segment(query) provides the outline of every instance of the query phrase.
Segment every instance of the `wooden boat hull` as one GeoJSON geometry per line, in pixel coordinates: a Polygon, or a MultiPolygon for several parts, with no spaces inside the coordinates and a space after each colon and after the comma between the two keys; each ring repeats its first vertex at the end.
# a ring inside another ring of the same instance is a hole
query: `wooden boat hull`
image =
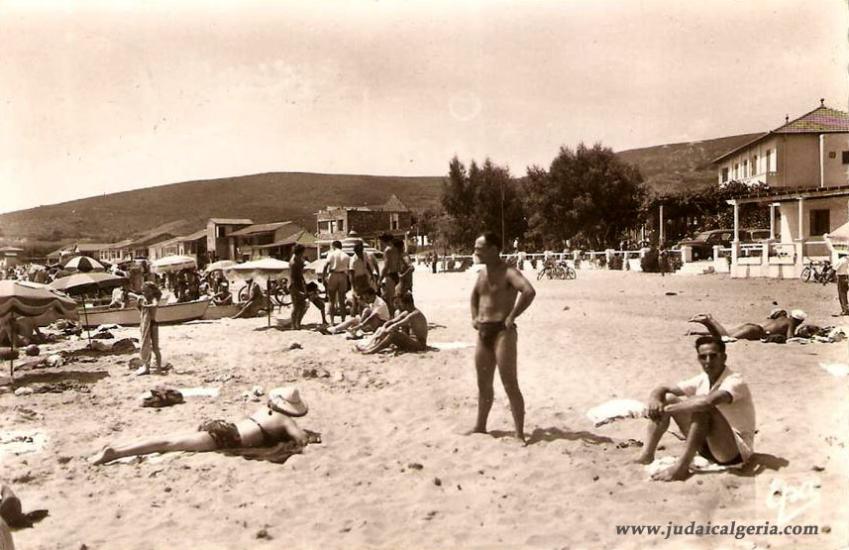
{"type": "Polygon", "coordinates": [[[237,304],[232,304],[230,305],[224,305],[220,306],[212,305],[208,308],[202,318],[204,320],[214,320],[231,317],[235,315],[242,309],[243,305],[237,304]]]}
{"type": "MultiPolygon", "coordinates": [[[[135,326],[140,324],[140,312],[136,307],[120,309],[98,308],[89,308],[85,311],[79,310],[80,323],[87,327],[94,327],[104,324],[116,324],[124,326],[135,326]]],[[[208,309],[209,301],[204,299],[196,301],[183,303],[159,305],[157,309],[156,320],[158,324],[176,324],[202,318],[208,309]]]]}

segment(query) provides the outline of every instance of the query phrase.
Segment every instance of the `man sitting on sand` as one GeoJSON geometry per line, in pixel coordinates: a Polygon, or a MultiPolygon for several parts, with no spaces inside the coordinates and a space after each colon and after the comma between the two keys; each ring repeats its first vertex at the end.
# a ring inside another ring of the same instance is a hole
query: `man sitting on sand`
{"type": "Polygon", "coordinates": [[[259,283],[253,280],[248,280],[247,283],[249,291],[249,299],[238,313],[232,317],[235,319],[248,318],[256,317],[259,313],[259,312],[267,307],[265,297],[259,284],[259,283]]]}
{"type": "Polygon", "coordinates": [[[427,350],[428,323],[423,313],[415,307],[413,296],[408,293],[396,298],[396,307],[399,312],[396,316],[377,330],[371,340],[361,345],[356,345],[356,350],[364,354],[373,354],[394,345],[399,351],[414,352],[419,352],[427,350]]]}
{"type": "Polygon", "coordinates": [[[267,406],[259,409],[252,415],[236,423],[220,420],[207,421],[200,425],[197,431],[161,437],[153,437],[123,446],[108,446],[92,457],[92,464],[99,465],[129,456],[180,451],[201,452],[248,447],[270,446],[282,441],[292,440],[301,446],[320,441],[303,431],[292,418],[305,416],[308,411],[307,404],[301,399],[297,388],[290,386],[274,389],[269,394],[267,406]]]}
{"type": "Polygon", "coordinates": [[[669,386],[660,386],[651,392],[648,405],[648,414],[651,421],[643,451],[637,462],[643,464],[653,463],[659,441],[673,418],[686,438],[686,447],[683,454],[673,466],[654,475],[653,479],[666,481],[683,480],[687,478],[690,464],[697,453],[711,462],[722,465],[744,464],[752,456],[755,430],[755,411],[750,391],[742,376],[726,366],[725,343],[713,336],[703,336],[696,339],[695,346],[703,372],[697,376],[669,386]]]}
{"type": "Polygon", "coordinates": [[[363,309],[361,313],[345,321],[326,330],[326,334],[339,334],[347,330],[352,334],[356,334],[360,331],[373,332],[377,330],[390,320],[390,315],[388,305],[378,296],[373,288],[369,287],[362,292],[363,309]]]}
{"type": "Polygon", "coordinates": [[[768,338],[772,335],[777,335],[785,340],[793,337],[797,328],[803,323],[807,316],[804,311],[797,309],[790,312],[789,317],[786,310],[777,308],[773,310],[763,324],[751,323],[746,323],[729,331],[709,314],[698,314],[691,318],[690,322],[703,324],[714,338],[727,341],[731,339],[758,340],[768,338]]]}

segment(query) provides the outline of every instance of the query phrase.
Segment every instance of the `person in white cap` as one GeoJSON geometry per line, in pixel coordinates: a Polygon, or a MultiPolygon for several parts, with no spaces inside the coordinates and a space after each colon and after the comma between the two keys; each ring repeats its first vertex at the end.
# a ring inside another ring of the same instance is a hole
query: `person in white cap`
{"type": "Polygon", "coordinates": [[[223,420],[204,421],[195,432],[187,432],[161,437],[146,438],[123,446],[114,446],[108,445],[90,459],[94,465],[104,464],[124,457],[148,454],[180,451],[201,452],[248,447],[270,446],[283,441],[293,441],[301,446],[321,441],[316,436],[301,429],[293,419],[307,414],[308,406],[302,399],[297,388],[291,385],[271,390],[266,406],[259,409],[252,415],[235,423],[223,420]]]}
{"type": "Polygon", "coordinates": [[[756,323],[745,323],[735,328],[728,330],[709,314],[698,314],[691,318],[689,322],[702,324],[707,328],[710,334],[725,341],[737,339],[748,340],[762,340],[774,335],[782,336],[786,339],[794,337],[796,329],[808,318],[805,312],[798,309],[792,310],[789,315],[785,309],[775,308],[770,313],[766,321],[760,324],[756,323]]]}

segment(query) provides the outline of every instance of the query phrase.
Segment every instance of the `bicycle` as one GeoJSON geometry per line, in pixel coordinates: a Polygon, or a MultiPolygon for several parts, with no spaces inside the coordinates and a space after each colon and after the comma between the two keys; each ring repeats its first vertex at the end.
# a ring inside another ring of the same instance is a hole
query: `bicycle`
{"type": "Polygon", "coordinates": [[[545,275],[549,280],[553,279],[564,280],[573,280],[577,278],[577,274],[576,270],[564,262],[557,262],[559,263],[545,265],[541,271],[537,275],[537,280],[541,280],[545,275]]]}
{"type": "Polygon", "coordinates": [[[812,279],[824,285],[836,281],[836,273],[829,260],[819,261],[808,260],[808,262],[805,266],[800,274],[800,279],[804,282],[810,282],[812,279]]]}
{"type": "MultiPolygon", "coordinates": [[[[291,296],[288,289],[288,280],[284,278],[279,282],[274,280],[270,281],[268,288],[271,300],[277,307],[287,307],[291,305],[291,296]]],[[[238,295],[238,300],[241,302],[246,302],[249,298],[250,294],[250,290],[249,286],[245,286],[240,291],[238,295]]]]}

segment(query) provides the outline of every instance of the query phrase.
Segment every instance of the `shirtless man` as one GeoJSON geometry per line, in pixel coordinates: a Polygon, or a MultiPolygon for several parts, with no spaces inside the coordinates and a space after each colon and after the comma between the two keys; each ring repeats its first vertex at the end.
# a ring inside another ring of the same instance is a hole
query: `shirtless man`
{"type": "Polygon", "coordinates": [[[97,465],[104,464],[124,457],[156,453],[184,451],[203,452],[230,448],[270,446],[278,442],[291,439],[302,446],[319,440],[313,439],[296,424],[293,418],[306,415],[308,411],[306,403],[301,399],[297,388],[290,386],[275,389],[270,392],[267,406],[259,409],[252,415],[236,423],[220,420],[207,421],[200,425],[198,431],[159,437],[148,438],[128,445],[113,447],[108,445],[92,457],[92,464],[97,465]]]}
{"type": "Polygon", "coordinates": [[[307,294],[306,283],[304,277],[304,270],[305,262],[303,256],[305,248],[302,244],[296,244],[293,249],[293,254],[290,260],[290,278],[289,289],[292,299],[292,305],[291,326],[293,330],[301,330],[301,326],[302,320],[307,310],[307,294]]]}
{"type": "Polygon", "coordinates": [[[524,442],[524,401],[517,379],[517,334],[515,319],[529,307],[536,294],[532,286],[516,268],[507,266],[500,256],[501,242],[493,232],[485,232],[475,241],[474,253],[476,260],[484,266],[480,271],[471,296],[471,313],[473,326],[478,332],[475,359],[479,395],[477,421],[471,433],[486,433],[487,420],[494,398],[493,381],[496,364],[503,385],[509,399],[517,437],[524,442]]]}
{"type": "Polygon", "coordinates": [[[384,264],[380,274],[379,286],[381,290],[382,297],[389,306],[391,315],[394,315],[395,293],[396,287],[400,281],[401,257],[397,249],[393,244],[393,237],[389,234],[384,234],[380,236],[381,245],[384,247],[384,264]]]}
{"type": "Polygon", "coordinates": [[[645,446],[637,462],[643,464],[653,463],[658,444],[673,418],[686,438],[686,447],[682,455],[674,465],[654,475],[653,479],[665,481],[680,481],[688,478],[690,465],[697,452],[711,462],[723,465],[743,464],[752,456],[755,430],[755,411],[750,391],[742,376],[726,366],[725,343],[713,336],[702,336],[696,340],[695,345],[703,373],[674,385],[660,386],[651,392],[648,405],[648,412],[650,420],[645,446]]]}
{"type": "Polygon", "coordinates": [[[356,346],[356,350],[364,354],[373,354],[393,345],[400,351],[413,352],[425,351],[427,347],[428,326],[426,317],[420,310],[415,307],[413,296],[408,293],[396,298],[396,307],[399,313],[392,319],[377,330],[371,340],[362,346],[356,346]]]}
{"type": "Polygon", "coordinates": [[[698,314],[691,318],[689,322],[703,324],[714,337],[719,339],[728,338],[747,340],[760,340],[770,335],[778,334],[788,339],[794,337],[796,329],[803,323],[807,316],[803,310],[792,310],[789,316],[785,309],[774,309],[763,324],[751,323],[746,323],[729,331],[709,314],[698,314]]]}

